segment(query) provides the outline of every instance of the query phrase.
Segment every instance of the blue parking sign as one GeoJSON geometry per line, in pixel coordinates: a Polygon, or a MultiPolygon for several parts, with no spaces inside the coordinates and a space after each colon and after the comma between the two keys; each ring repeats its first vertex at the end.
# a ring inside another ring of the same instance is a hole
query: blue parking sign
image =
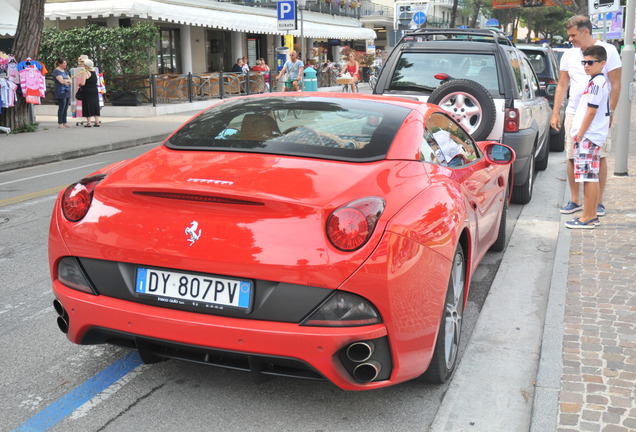
{"type": "Polygon", "coordinates": [[[296,4],[295,0],[282,0],[277,2],[277,16],[278,30],[283,30],[288,31],[293,30],[297,30],[296,8],[296,4]]]}
{"type": "Polygon", "coordinates": [[[282,21],[292,20],[296,19],[295,15],[296,9],[294,0],[282,0],[277,2],[277,12],[278,20],[284,20],[282,21]]]}

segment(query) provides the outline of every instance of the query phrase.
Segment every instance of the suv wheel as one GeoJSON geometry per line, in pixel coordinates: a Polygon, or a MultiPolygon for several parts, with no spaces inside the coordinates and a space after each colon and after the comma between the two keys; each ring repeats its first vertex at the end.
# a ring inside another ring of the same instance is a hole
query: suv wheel
{"type": "Polygon", "coordinates": [[[428,99],[428,103],[436,104],[445,111],[455,120],[463,126],[466,130],[477,141],[482,141],[486,139],[492,130],[495,122],[496,115],[494,102],[488,90],[475,81],[463,79],[457,79],[446,82],[433,91],[428,99]]]}
{"type": "Polygon", "coordinates": [[[539,155],[536,162],[536,169],[539,171],[545,171],[548,165],[549,154],[550,150],[548,141],[546,141],[543,145],[539,155]]]}
{"type": "Polygon", "coordinates": [[[511,199],[512,202],[518,204],[527,204],[531,200],[534,182],[535,170],[535,159],[534,155],[535,151],[533,150],[529,159],[528,168],[528,174],[526,182],[522,185],[517,186],[516,184],[513,188],[513,191],[511,199]]]}

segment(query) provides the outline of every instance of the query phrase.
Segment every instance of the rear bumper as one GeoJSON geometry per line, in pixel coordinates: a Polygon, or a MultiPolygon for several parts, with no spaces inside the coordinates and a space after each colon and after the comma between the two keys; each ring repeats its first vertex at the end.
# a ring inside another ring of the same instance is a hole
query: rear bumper
{"type": "MultiPolygon", "coordinates": [[[[338,328],[301,326],[297,324],[249,320],[207,315],[156,307],[103,296],[96,296],[75,291],[54,280],[53,290],[57,299],[68,314],[68,340],[78,344],[112,343],[139,350],[143,360],[152,362],[158,352],[169,353],[159,358],[174,358],[236,369],[244,369],[232,365],[200,360],[224,353],[226,358],[244,358],[258,365],[276,363],[284,367],[273,371],[272,375],[294,376],[304,378],[326,378],[344,390],[366,390],[388,386],[407,379],[393,380],[392,376],[385,380],[368,383],[360,383],[355,380],[339,358],[339,352],[353,342],[387,338],[387,328],[382,324],[369,326],[338,328]],[[175,352],[179,346],[190,354],[170,356],[169,352],[175,352]],[[286,366],[306,372],[280,372],[286,366]]],[[[391,369],[391,353],[385,353],[387,367],[391,369]]]]}

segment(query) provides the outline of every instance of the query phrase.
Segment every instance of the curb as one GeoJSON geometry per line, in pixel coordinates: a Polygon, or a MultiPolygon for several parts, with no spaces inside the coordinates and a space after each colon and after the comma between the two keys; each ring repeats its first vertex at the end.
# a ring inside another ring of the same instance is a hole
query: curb
{"type": "MultiPolygon", "coordinates": [[[[546,311],[538,369],[536,377],[529,432],[551,432],[556,430],[558,421],[559,396],[561,389],[561,381],[563,366],[562,356],[565,312],[569,267],[570,245],[570,233],[561,220],[558,236],[546,311]]],[[[566,186],[564,193],[564,203],[569,197],[569,190],[566,186]]]]}
{"type": "Polygon", "coordinates": [[[166,134],[154,135],[148,137],[121,141],[97,146],[71,150],[38,156],[27,159],[4,162],[0,162],[0,172],[8,171],[17,169],[30,167],[65,160],[79,158],[106,152],[119,150],[138,146],[154,142],[163,142],[171,133],[166,134]]]}

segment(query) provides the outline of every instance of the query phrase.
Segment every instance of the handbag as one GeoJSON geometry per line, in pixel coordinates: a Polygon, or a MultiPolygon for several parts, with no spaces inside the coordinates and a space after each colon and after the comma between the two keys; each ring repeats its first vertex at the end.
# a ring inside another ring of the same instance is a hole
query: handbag
{"type": "Polygon", "coordinates": [[[83,101],[83,87],[79,87],[75,95],[75,97],[78,101],[79,100],[83,101]]]}

